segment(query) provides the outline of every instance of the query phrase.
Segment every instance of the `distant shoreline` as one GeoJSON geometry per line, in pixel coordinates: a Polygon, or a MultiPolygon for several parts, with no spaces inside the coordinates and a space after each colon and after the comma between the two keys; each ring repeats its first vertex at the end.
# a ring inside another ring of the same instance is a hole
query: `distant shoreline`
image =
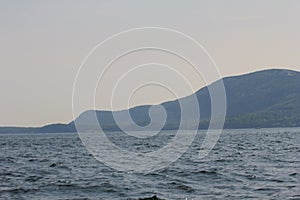
{"type": "MultiPolygon", "coordinates": [[[[161,130],[160,125],[156,122],[152,123],[149,114],[150,108],[157,106],[163,106],[167,115],[162,130],[174,130],[190,127],[194,129],[204,130],[208,128],[210,124],[210,119],[213,115],[211,102],[210,89],[216,84],[222,82],[226,91],[226,105],[227,105],[224,129],[248,129],[271,128],[300,127],[300,72],[283,69],[271,69],[269,70],[264,70],[238,76],[226,77],[211,84],[201,89],[189,96],[176,100],[165,102],[159,105],[146,105],[134,107],[127,110],[114,111],[88,110],[82,113],[73,121],[67,124],[51,124],[41,127],[0,127],[0,133],[43,133],[76,132],[75,122],[77,127],[78,123],[88,131],[98,129],[97,125],[91,123],[96,119],[103,130],[109,132],[120,131],[119,125],[115,122],[114,115],[119,113],[123,116],[129,112],[133,121],[140,126],[146,126],[151,122],[151,130],[161,130]],[[184,118],[182,120],[180,101],[188,101],[195,97],[197,97],[201,118],[184,118]]],[[[222,127],[224,120],[221,116],[220,119],[213,118],[215,124],[211,124],[212,127],[222,127]]],[[[132,131],[136,130],[129,121],[123,124],[124,130],[132,131]]]]}
{"type": "MultiPolygon", "coordinates": [[[[0,132],[0,135],[7,135],[14,134],[19,135],[38,134],[78,134],[78,132],[76,131],[74,132],[14,132],[10,132],[4,133],[6,132],[0,132]]],[[[299,129],[300,131],[300,126],[296,127],[273,127],[255,128],[225,128],[221,129],[222,130],[228,131],[233,130],[263,130],[282,129],[299,129]]],[[[165,129],[160,131],[166,132],[177,131],[177,129],[165,129]]],[[[109,133],[118,133],[123,131],[104,131],[102,132],[109,133]]],[[[189,131],[192,129],[181,129],[181,131],[189,131]]],[[[198,129],[198,131],[207,131],[208,129],[198,129]]],[[[140,132],[138,131],[127,131],[130,132],[140,132]]],[[[220,130],[220,129],[209,129],[211,130],[220,130]]],[[[153,130],[148,130],[151,131],[155,131],[153,130]]],[[[95,131],[90,131],[93,132],[95,131]]],[[[144,132],[146,132],[145,130],[144,132]]]]}

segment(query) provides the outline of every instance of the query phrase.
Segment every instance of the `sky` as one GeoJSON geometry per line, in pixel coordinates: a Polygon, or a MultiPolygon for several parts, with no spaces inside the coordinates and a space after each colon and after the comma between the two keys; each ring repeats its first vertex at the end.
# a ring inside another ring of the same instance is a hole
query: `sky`
{"type": "MultiPolygon", "coordinates": [[[[73,119],[72,104],[72,92],[76,75],[83,60],[95,46],[112,35],[130,29],[142,27],[162,27],[177,30],[190,36],[203,45],[216,64],[222,77],[236,75],[271,68],[285,68],[300,71],[300,11],[300,0],[256,0],[246,1],[230,0],[208,1],[197,0],[193,1],[160,0],[144,1],[136,0],[120,1],[113,0],[85,1],[46,1],[30,0],[26,1],[4,0],[0,2],[0,77],[1,104],[0,126],[39,126],[51,123],[68,123],[73,119]]],[[[116,93],[116,100],[112,108],[107,96],[116,84],[114,76],[118,74],[120,78],[125,72],[123,66],[135,63],[150,62],[152,57],[156,61],[162,58],[166,61],[172,60],[168,64],[182,72],[195,91],[207,84],[204,80],[196,76],[191,69],[179,60],[162,53],[148,51],[141,54],[137,53],[124,59],[111,68],[111,74],[98,83],[98,88],[105,86],[103,91],[96,89],[96,109],[115,110],[145,104],[154,104],[191,94],[191,90],[178,89],[176,95],[166,88],[154,84],[134,89],[134,80],[146,80],[151,81],[151,76],[162,80],[175,80],[166,69],[153,66],[159,74],[154,71],[140,70],[139,74],[124,77],[129,83],[122,83],[119,92],[125,91],[131,93],[130,99],[123,99],[116,93]]],[[[118,48],[115,42],[115,46],[106,47],[111,53],[118,48]]],[[[156,40],[150,33],[145,40],[156,40]]],[[[98,64],[99,70],[103,70],[104,66],[98,64]]],[[[183,46],[178,40],[174,45],[183,46]]],[[[88,85],[83,85],[83,89],[87,89],[88,85]]],[[[189,54],[197,54],[191,50],[189,54]]],[[[119,43],[121,50],[123,43],[119,43]]],[[[103,52],[100,56],[105,57],[103,52]]]]}

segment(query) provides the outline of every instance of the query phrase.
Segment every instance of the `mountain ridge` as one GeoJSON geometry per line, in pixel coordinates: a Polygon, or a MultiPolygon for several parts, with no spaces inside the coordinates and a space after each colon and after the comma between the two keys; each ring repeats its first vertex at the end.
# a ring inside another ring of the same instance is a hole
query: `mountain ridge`
{"type": "MultiPolygon", "coordinates": [[[[210,120],[211,112],[211,104],[208,87],[222,80],[226,89],[227,101],[227,113],[224,128],[262,128],[300,126],[300,72],[286,69],[268,69],[240,75],[225,77],[211,84],[200,89],[194,93],[198,99],[201,117],[200,124],[197,124],[201,130],[207,128],[210,120]]],[[[91,110],[83,112],[76,120],[87,116],[86,125],[89,126],[89,119],[88,115],[95,114],[104,131],[116,131],[120,130],[114,120],[112,114],[125,112],[129,111],[133,119],[138,125],[145,126],[150,123],[149,110],[152,105],[144,105],[118,111],[97,111],[91,110]]],[[[76,132],[74,120],[67,124],[51,124],[40,127],[0,127],[0,133],[56,132],[76,132]]],[[[180,117],[180,109],[178,101],[190,98],[191,95],[180,99],[164,102],[159,105],[164,107],[167,113],[168,118],[164,127],[165,130],[176,129],[179,127],[180,117]]],[[[194,122],[193,119],[189,119],[191,124],[194,122]]],[[[127,124],[129,131],[131,127],[127,124]]]]}

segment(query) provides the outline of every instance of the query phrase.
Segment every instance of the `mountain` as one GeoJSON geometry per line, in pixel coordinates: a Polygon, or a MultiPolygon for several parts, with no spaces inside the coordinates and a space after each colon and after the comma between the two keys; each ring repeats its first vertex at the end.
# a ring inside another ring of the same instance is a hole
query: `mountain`
{"type": "MultiPolygon", "coordinates": [[[[222,79],[225,87],[227,99],[227,113],[224,128],[256,128],[279,127],[293,127],[300,126],[300,72],[282,69],[271,69],[238,76],[228,77],[222,79]]],[[[188,104],[191,100],[193,96],[188,96],[181,99],[175,100],[152,106],[148,105],[135,107],[128,110],[116,111],[95,111],[91,110],[83,113],[76,119],[76,123],[80,124],[89,130],[93,128],[92,117],[95,115],[102,127],[105,131],[115,131],[119,130],[118,126],[113,118],[113,114],[118,116],[122,119],[120,124],[124,129],[131,130],[136,130],[128,120],[126,113],[129,112],[134,122],[139,125],[151,129],[160,129],[162,119],[161,107],[165,108],[166,122],[162,128],[165,129],[178,129],[181,118],[180,102],[185,102],[188,104]],[[149,111],[157,117],[150,120],[149,111]],[[149,123],[153,126],[147,127],[149,123]]],[[[199,90],[195,94],[199,103],[200,115],[200,127],[198,118],[188,117],[184,117],[184,129],[199,127],[204,129],[208,127],[211,115],[211,103],[209,89],[220,82],[220,80],[212,84],[199,90]]],[[[67,124],[53,124],[38,128],[0,127],[0,133],[46,132],[76,132],[74,121],[67,124]]],[[[187,109],[193,109],[192,107],[187,109]]]]}
{"type": "Polygon", "coordinates": [[[295,71],[275,69],[273,70],[266,70],[240,76],[224,78],[224,84],[226,89],[227,99],[227,114],[225,128],[248,128],[271,127],[291,127],[300,126],[300,73],[295,71]]]}

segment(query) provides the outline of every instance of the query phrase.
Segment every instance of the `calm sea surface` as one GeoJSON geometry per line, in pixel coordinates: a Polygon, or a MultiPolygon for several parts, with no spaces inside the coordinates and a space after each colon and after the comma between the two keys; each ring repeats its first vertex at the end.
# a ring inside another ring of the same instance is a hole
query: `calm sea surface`
{"type": "MultiPolygon", "coordinates": [[[[0,199],[136,199],[150,197],[154,195],[162,199],[288,199],[300,199],[300,128],[290,128],[292,129],[225,130],[214,148],[207,157],[198,160],[198,153],[205,132],[200,131],[190,149],[178,160],[166,168],[149,174],[140,174],[115,171],[101,163],[88,153],[77,134],[9,134],[0,135],[0,199]]],[[[152,151],[167,143],[175,133],[171,131],[167,131],[150,140],[141,139],[132,142],[132,138],[116,133],[110,133],[110,139],[115,143],[133,151],[152,151]]]]}

